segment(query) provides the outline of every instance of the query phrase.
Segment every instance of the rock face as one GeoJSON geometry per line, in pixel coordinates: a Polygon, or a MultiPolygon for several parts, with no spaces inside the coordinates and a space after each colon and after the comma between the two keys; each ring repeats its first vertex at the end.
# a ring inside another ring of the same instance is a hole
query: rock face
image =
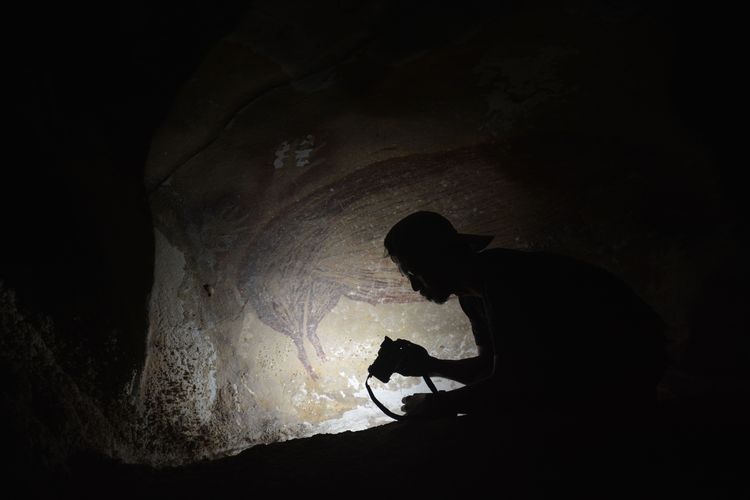
{"type": "Polygon", "coordinates": [[[71,456],[85,449],[134,461],[133,425],[139,377],[145,359],[148,322],[147,302],[153,281],[154,246],[153,225],[142,174],[149,143],[179,80],[191,72],[194,58],[215,35],[217,11],[199,3],[176,10],[157,6],[92,6],[16,4],[6,13],[13,22],[6,32],[10,48],[5,65],[9,95],[6,120],[11,124],[3,145],[4,165],[0,180],[0,211],[4,236],[0,251],[0,377],[0,406],[7,478],[16,481],[22,488],[45,487],[50,479],[65,472],[71,456]],[[202,35],[193,37],[198,16],[202,35]],[[182,26],[169,24],[173,18],[182,18],[182,26]]]}
{"type": "MultiPolygon", "coordinates": [[[[324,432],[359,429],[386,422],[369,401],[361,383],[384,335],[409,338],[441,357],[460,358],[474,353],[469,326],[453,301],[443,308],[419,303],[383,253],[382,238],[393,223],[414,210],[435,210],[448,216],[461,231],[495,235],[493,245],[559,251],[599,264],[624,278],[671,323],[676,345],[690,333],[686,312],[705,267],[718,250],[700,245],[707,236],[730,243],[714,226],[724,210],[710,156],[685,135],[667,109],[664,63],[670,57],[655,13],[636,8],[616,12],[597,8],[488,9],[482,6],[405,10],[406,24],[394,23],[387,3],[353,8],[342,14],[349,24],[334,23],[333,4],[296,5],[293,17],[276,18],[274,5],[259,3],[245,13],[234,31],[215,45],[183,88],[152,143],[145,174],[157,237],[155,285],[150,304],[149,352],[138,402],[151,446],[142,459],[175,463],[237,451],[247,446],[324,432]],[[301,32],[316,44],[298,42],[301,32]]],[[[378,389],[393,407],[405,393],[425,389],[406,379],[378,389]]]]}

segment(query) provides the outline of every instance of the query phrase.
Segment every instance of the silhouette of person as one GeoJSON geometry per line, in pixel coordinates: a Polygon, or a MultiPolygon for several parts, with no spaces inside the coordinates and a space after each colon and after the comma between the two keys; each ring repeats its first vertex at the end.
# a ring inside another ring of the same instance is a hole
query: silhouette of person
{"type": "Polygon", "coordinates": [[[622,281],[603,269],[561,255],[499,248],[485,249],[493,237],[459,233],[447,219],[437,213],[422,211],[407,216],[392,227],[383,241],[387,254],[409,280],[414,291],[431,301],[442,304],[452,295],[458,296],[460,306],[470,321],[478,352],[476,357],[457,360],[439,359],[429,355],[423,347],[409,343],[404,359],[395,371],[403,375],[444,377],[465,384],[460,388],[435,394],[416,394],[402,399],[402,409],[407,415],[428,417],[490,410],[517,405],[533,408],[583,409],[597,407],[624,409],[646,409],[656,401],[656,386],[664,371],[664,324],[657,314],[622,281]]]}

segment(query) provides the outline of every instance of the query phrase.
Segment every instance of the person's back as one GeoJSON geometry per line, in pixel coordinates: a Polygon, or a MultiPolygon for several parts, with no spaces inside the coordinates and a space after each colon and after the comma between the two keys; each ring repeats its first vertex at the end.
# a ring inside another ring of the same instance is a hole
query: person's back
{"type": "Polygon", "coordinates": [[[492,249],[476,254],[485,279],[482,297],[460,296],[462,307],[471,320],[478,346],[491,344],[497,357],[498,380],[503,380],[503,387],[537,403],[568,406],[599,405],[614,402],[626,405],[641,404],[653,398],[664,365],[663,324],[659,316],[620,280],[604,270],[561,255],[500,249],[492,249]]]}

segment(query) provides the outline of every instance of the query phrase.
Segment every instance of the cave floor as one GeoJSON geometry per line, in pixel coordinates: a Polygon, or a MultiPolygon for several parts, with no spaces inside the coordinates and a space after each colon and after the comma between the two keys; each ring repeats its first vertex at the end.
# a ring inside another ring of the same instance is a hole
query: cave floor
{"type": "Polygon", "coordinates": [[[74,464],[62,490],[77,497],[170,498],[217,498],[223,495],[312,495],[316,497],[394,497],[406,494],[447,496],[477,494],[490,488],[506,498],[557,498],[571,494],[594,498],[750,498],[747,480],[749,442],[747,392],[716,391],[697,395],[661,398],[653,418],[639,425],[627,417],[606,419],[593,415],[571,418],[559,414],[522,412],[484,417],[465,416],[457,418],[415,422],[396,422],[362,431],[320,435],[250,448],[235,456],[186,466],[163,469],[114,463],[94,457],[83,457],[74,464]]]}

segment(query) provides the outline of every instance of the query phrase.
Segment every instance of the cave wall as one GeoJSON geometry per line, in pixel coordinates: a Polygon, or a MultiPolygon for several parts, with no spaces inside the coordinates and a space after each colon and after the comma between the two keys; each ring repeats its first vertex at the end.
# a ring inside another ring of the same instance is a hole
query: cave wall
{"type": "Polygon", "coordinates": [[[65,474],[70,457],[85,450],[133,460],[133,395],[146,356],[147,305],[154,274],[154,241],[152,220],[142,173],[153,131],[168,109],[179,82],[189,73],[207,44],[220,34],[233,9],[231,2],[194,3],[184,7],[133,2],[117,4],[17,4],[6,6],[4,78],[8,90],[3,168],[0,181],[0,210],[4,235],[0,253],[0,353],[2,433],[7,477],[30,493],[54,487],[50,479],[65,474]]]}
{"type": "MultiPolygon", "coordinates": [[[[632,4],[618,6],[489,6],[477,4],[403,7],[395,17],[388,2],[351,5],[342,10],[338,2],[276,4],[258,2],[241,16],[234,31],[215,44],[179,92],[171,110],[155,134],[144,172],[158,241],[156,266],[173,267],[180,277],[156,275],[155,286],[172,290],[152,299],[148,359],[140,398],[143,411],[160,419],[170,439],[161,459],[179,462],[187,458],[237,452],[246,446],[320,433],[359,429],[389,421],[371,404],[361,383],[384,335],[411,339],[444,358],[461,358],[473,353],[470,329],[454,302],[442,308],[421,304],[382,252],[382,238],[392,224],[413,210],[435,210],[448,216],[460,230],[495,235],[494,246],[562,252],[602,266],[623,278],[661,314],[670,326],[670,349],[674,366],[686,363],[692,340],[700,337],[694,315],[705,307],[706,280],[739,258],[733,209],[726,199],[716,156],[674,112],[674,55],[679,41],[659,10],[632,4]],[[161,325],[167,311],[178,311],[182,322],[161,325]],[[164,401],[168,387],[177,387],[177,401],[164,401]]],[[[395,409],[401,395],[418,390],[411,380],[399,380],[378,389],[395,409]]],[[[738,323],[728,337],[739,338],[738,323]]]]}

